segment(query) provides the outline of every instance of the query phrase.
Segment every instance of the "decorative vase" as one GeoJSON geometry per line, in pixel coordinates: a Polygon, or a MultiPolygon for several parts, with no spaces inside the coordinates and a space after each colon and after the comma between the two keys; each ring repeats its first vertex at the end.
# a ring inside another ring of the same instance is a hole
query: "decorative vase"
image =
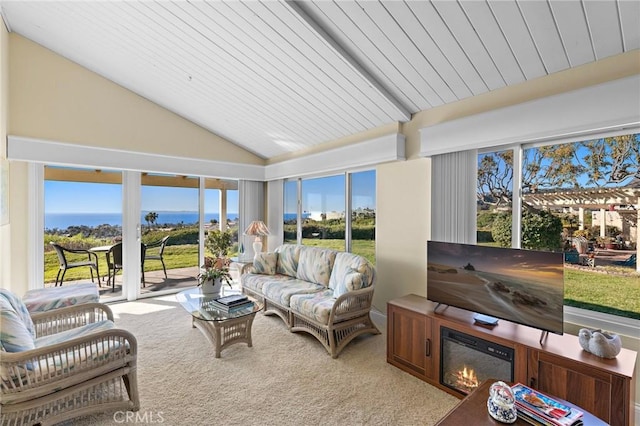
{"type": "Polygon", "coordinates": [[[223,282],[220,278],[217,278],[213,280],[207,280],[201,284],[201,289],[202,293],[208,296],[213,297],[219,297],[221,294],[223,282]]]}
{"type": "Polygon", "coordinates": [[[492,384],[490,388],[490,395],[487,401],[487,408],[490,415],[496,420],[503,423],[514,423],[517,418],[517,411],[515,405],[515,398],[511,389],[507,384],[501,381],[499,381],[492,384]]]}

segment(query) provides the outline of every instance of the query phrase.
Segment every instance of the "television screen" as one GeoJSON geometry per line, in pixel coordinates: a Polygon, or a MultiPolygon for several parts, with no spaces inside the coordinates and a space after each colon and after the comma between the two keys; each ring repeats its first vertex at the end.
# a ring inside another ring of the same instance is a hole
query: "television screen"
{"type": "Polygon", "coordinates": [[[559,334],[563,333],[564,269],[562,253],[546,252],[442,242],[427,241],[427,298],[435,302],[468,310],[559,334]]]}

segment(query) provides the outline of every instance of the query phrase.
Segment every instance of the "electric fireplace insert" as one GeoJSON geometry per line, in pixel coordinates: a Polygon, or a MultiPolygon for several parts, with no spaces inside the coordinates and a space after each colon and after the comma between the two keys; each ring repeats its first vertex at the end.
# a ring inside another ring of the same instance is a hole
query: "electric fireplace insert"
{"type": "Polygon", "coordinates": [[[465,395],[470,393],[485,380],[491,378],[509,382],[513,382],[514,349],[484,340],[477,337],[441,326],[440,341],[441,346],[440,367],[440,383],[465,395]]]}

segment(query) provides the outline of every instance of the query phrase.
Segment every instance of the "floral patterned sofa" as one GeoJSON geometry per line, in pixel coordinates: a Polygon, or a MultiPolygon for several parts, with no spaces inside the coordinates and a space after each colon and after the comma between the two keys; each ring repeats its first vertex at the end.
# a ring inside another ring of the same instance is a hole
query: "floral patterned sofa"
{"type": "Polygon", "coordinates": [[[376,275],[374,266],[365,258],[355,254],[322,248],[288,244],[284,244],[276,248],[275,252],[262,252],[257,255],[253,263],[245,265],[241,271],[241,283],[243,292],[263,302],[265,314],[274,314],[279,316],[287,325],[292,332],[304,331],[316,337],[335,359],[345,346],[356,337],[364,333],[381,334],[370,319],[370,312],[376,275]]]}

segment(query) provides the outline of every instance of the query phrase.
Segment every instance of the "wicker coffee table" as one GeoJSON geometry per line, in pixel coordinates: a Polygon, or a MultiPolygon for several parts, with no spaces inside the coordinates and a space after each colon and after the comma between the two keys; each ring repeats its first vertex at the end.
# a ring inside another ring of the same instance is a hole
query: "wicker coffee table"
{"type": "MultiPolygon", "coordinates": [[[[176,296],[178,301],[184,309],[192,315],[192,326],[199,329],[214,346],[216,358],[220,358],[221,351],[232,344],[239,343],[247,343],[248,347],[252,347],[251,327],[256,313],[262,309],[262,304],[252,299],[252,305],[242,309],[226,312],[213,306],[211,302],[213,298],[201,292],[201,288],[192,288],[179,292],[176,296]]],[[[222,296],[241,293],[237,290],[226,290],[222,296]]]]}

